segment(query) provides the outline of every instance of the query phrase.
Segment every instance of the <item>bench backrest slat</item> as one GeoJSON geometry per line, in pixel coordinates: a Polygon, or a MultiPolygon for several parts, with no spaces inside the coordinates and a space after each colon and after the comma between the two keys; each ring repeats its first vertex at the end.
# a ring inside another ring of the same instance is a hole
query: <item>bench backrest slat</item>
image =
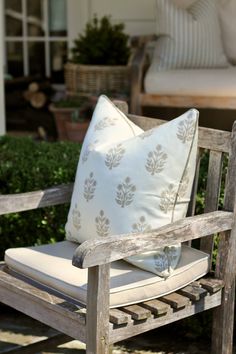
{"type": "Polygon", "coordinates": [[[9,195],[0,195],[0,215],[16,212],[18,212],[56,205],[65,203],[69,203],[71,198],[73,187],[73,183],[66,185],[62,185],[43,190],[33,192],[13,194],[9,195]]]}
{"type": "MultiPolygon", "coordinates": [[[[218,151],[210,150],[209,157],[208,173],[207,178],[207,182],[205,202],[204,212],[209,212],[214,211],[218,209],[220,189],[221,183],[222,172],[223,158],[223,153],[218,151]]],[[[213,249],[213,236],[215,235],[211,235],[200,240],[202,241],[200,246],[201,250],[207,253],[212,257],[213,249]]]]}

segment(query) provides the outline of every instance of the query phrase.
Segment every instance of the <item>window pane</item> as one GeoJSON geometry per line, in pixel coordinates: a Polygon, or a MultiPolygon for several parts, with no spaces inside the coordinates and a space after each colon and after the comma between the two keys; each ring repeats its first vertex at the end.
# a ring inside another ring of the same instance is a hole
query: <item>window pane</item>
{"type": "Polygon", "coordinates": [[[7,62],[8,74],[13,75],[11,76],[15,77],[23,76],[23,48],[22,43],[18,42],[7,42],[6,44],[7,58],[7,62]]]}
{"type": "Polygon", "coordinates": [[[54,83],[63,83],[64,81],[64,65],[66,61],[67,57],[67,43],[65,42],[52,42],[50,45],[50,51],[51,55],[50,59],[51,63],[51,76],[53,80],[54,83]]]}
{"type": "Polygon", "coordinates": [[[22,14],[22,4],[21,0],[5,0],[5,16],[6,36],[22,36],[23,32],[22,19],[23,19],[22,14]]]}
{"type": "Polygon", "coordinates": [[[43,36],[44,34],[43,12],[43,0],[28,0],[27,3],[27,24],[28,36],[43,36]]]}
{"type": "Polygon", "coordinates": [[[38,74],[45,76],[45,43],[43,42],[29,42],[28,44],[29,58],[29,74],[33,75],[38,74]]]}
{"type": "Polygon", "coordinates": [[[49,0],[48,4],[49,14],[49,30],[50,36],[66,36],[67,34],[67,20],[66,1],[64,0],[49,0]]]}

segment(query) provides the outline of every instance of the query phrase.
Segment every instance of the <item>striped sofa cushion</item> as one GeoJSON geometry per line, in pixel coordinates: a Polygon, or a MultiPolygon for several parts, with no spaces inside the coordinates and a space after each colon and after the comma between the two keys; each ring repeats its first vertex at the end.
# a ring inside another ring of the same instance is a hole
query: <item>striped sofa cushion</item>
{"type": "Polygon", "coordinates": [[[224,54],[221,39],[221,35],[217,12],[217,8],[215,0],[200,0],[196,1],[186,9],[180,8],[171,0],[156,0],[157,8],[157,29],[159,38],[157,42],[154,54],[154,64],[157,70],[164,70],[182,68],[208,68],[225,67],[229,65],[224,54]]]}
{"type": "Polygon", "coordinates": [[[226,53],[227,57],[232,64],[236,65],[236,27],[235,23],[236,13],[236,1],[234,0],[219,0],[219,14],[222,32],[222,36],[224,48],[226,53]]]}

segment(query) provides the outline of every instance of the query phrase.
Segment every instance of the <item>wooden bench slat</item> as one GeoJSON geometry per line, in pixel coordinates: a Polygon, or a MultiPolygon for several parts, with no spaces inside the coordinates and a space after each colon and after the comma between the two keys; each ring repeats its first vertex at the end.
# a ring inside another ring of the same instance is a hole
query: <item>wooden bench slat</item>
{"type": "Polygon", "coordinates": [[[208,294],[207,290],[201,287],[196,285],[191,284],[183,288],[178,291],[179,294],[189,298],[190,300],[194,301],[198,301],[202,298],[208,294]]]}
{"type": "Polygon", "coordinates": [[[16,212],[18,212],[56,205],[70,202],[73,188],[73,184],[69,184],[67,185],[63,185],[54,187],[44,190],[25,193],[21,193],[8,195],[0,195],[0,215],[16,212]]]}
{"type": "Polygon", "coordinates": [[[161,315],[165,314],[169,311],[171,307],[168,304],[156,299],[152,300],[150,300],[142,303],[139,305],[149,310],[155,315],[161,315]]]}
{"type": "Polygon", "coordinates": [[[137,321],[144,320],[150,317],[151,316],[151,312],[143,307],[142,307],[138,305],[129,305],[131,306],[122,307],[122,310],[126,312],[131,315],[132,319],[137,321]]]}
{"type": "Polygon", "coordinates": [[[223,288],[224,286],[224,282],[222,280],[210,278],[204,278],[200,280],[200,282],[201,286],[207,290],[211,293],[213,293],[217,292],[223,288]]]}
{"type": "MultiPolygon", "coordinates": [[[[224,152],[228,153],[230,148],[230,140],[231,132],[202,127],[200,126],[199,128],[198,145],[200,148],[207,149],[224,152]]],[[[127,116],[136,124],[140,126],[143,130],[147,130],[155,127],[162,124],[163,124],[167,121],[154,118],[137,116],[138,115],[130,114],[127,116]]],[[[186,95],[185,98],[186,100],[186,95]]]]}
{"type": "MultiPolygon", "coordinates": [[[[219,196],[220,192],[221,179],[222,175],[223,156],[222,152],[216,151],[210,151],[208,171],[207,186],[206,190],[205,205],[204,211],[205,213],[213,211],[218,209],[219,196]]],[[[207,253],[210,255],[210,259],[212,259],[213,247],[213,234],[201,239],[200,248],[202,251],[207,253]]]]}
{"type": "Polygon", "coordinates": [[[184,296],[174,292],[174,293],[169,294],[164,296],[160,298],[161,301],[166,302],[166,303],[171,305],[174,309],[179,309],[187,306],[191,303],[189,298],[188,298],[184,296]]]}
{"type": "Polygon", "coordinates": [[[110,315],[109,319],[111,323],[118,325],[124,324],[128,323],[131,319],[131,315],[118,309],[110,309],[110,315]]]}
{"type": "Polygon", "coordinates": [[[174,311],[168,311],[166,315],[162,316],[152,316],[148,318],[145,322],[139,321],[141,322],[136,321],[133,323],[132,321],[125,326],[117,328],[111,327],[110,330],[110,339],[111,343],[115,343],[126,338],[137,335],[144,332],[173,322],[188,317],[205,310],[219,306],[221,302],[221,290],[211,296],[207,296],[199,301],[174,311]]]}

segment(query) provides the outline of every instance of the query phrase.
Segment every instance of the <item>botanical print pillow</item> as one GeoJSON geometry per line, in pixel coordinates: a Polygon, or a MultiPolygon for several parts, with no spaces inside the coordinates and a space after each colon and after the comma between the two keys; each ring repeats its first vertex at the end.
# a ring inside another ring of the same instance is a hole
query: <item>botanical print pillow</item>
{"type": "Polygon", "coordinates": [[[158,40],[156,42],[156,46],[152,65],[155,65],[156,70],[182,69],[189,68],[206,68],[227,67],[228,63],[223,50],[220,27],[218,17],[217,5],[215,0],[198,0],[185,9],[179,7],[171,0],[156,0],[157,10],[156,15],[158,40]]]}
{"type": "MultiPolygon", "coordinates": [[[[66,229],[67,239],[73,241],[81,243],[88,239],[132,232],[148,231],[176,220],[185,217],[188,205],[195,168],[197,145],[197,132],[198,112],[194,109],[187,112],[181,116],[154,129],[144,132],[134,124],[108,100],[105,96],[101,96],[95,109],[89,129],[84,141],[77,170],[75,184],[66,229]]],[[[160,248],[144,254],[127,258],[128,261],[137,266],[165,277],[169,276],[178,263],[181,251],[181,244],[160,248]]]]}

